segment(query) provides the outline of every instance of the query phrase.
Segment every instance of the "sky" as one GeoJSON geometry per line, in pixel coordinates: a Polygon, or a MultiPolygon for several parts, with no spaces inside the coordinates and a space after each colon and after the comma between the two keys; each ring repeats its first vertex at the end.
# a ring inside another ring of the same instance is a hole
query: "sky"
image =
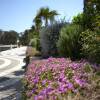
{"type": "Polygon", "coordinates": [[[57,16],[57,19],[60,19],[66,17],[67,22],[68,21],[71,21],[72,18],[79,13],[81,13],[83,10],[83,0],[0,0],[0,29],[4,30],[5,31],[14,30],[18,32],[22,32],[26,29],[29,29],[33,24],[33,20],[36,14],[39,9],[39,8],[43,7],[47,7],[48,6],[51,10],[55,10],[61,15],[57,16]]]}

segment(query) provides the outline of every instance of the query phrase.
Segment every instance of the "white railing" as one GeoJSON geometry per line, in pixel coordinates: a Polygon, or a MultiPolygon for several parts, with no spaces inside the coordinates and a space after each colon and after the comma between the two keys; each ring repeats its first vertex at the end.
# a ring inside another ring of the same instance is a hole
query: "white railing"
{"type": "Polygon", "coordinates": [[[0,45],[0,47],[17,47],[17,45],[0,45]]]}
{"type": "Polygon", "coordinates": [[[2,51],[14,48],[18,47],[18,45],[0,45],[0,51],[2,51]]]}

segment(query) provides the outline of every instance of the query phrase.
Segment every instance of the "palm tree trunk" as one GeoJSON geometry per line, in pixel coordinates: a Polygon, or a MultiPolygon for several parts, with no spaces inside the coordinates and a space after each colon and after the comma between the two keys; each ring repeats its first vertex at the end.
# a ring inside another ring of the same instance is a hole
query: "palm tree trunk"
{"type": "Polygon", "coordinates": [[[50,17],[50,24],[53,25],[53,23],[55,20],[53,16],[51,19],[50,17]]]}

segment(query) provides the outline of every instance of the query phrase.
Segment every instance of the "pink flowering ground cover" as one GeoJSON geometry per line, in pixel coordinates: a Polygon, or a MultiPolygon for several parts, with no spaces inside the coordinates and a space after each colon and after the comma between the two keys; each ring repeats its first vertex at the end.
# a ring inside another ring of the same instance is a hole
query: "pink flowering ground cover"
{"type": "MultiPolygon", "coordinates": [[[[89,63],[84,61],[80,61],[74,62],[69,59],[61,58],[49,58],[45,60],[43,60],[33,61],[28,67],[28,68],[23,80],[24,88],[23,96],[24,100],[87,100],[91,100],[90,95],[92,95],[86,92],[92,91],[91,90],[92,88],[100,86],[100,79],[99,75],[93,74],[94,73],[92,67],[89,63]],[[93,80],[94,80],[95,86],[91,88],[93,80]],[[81,98],[84,97],[84,99],[81,98]],[[88,99],[87,98],[88,96],[88,99]]],[[[98,92],[96,94],[96,98],[98,93],[98,92]]],[[[97,89],[96,91],[98,91],[98,88],[97,89]]],[[[93,100],[95,100],[94,98],[93,100]]]]}

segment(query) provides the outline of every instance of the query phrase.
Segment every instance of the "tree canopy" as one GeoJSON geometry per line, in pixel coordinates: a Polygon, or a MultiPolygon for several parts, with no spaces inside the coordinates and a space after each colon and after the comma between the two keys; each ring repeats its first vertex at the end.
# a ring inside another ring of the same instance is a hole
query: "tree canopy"
{"type": "Polygon", "coordinates": [[[16,44],[17,42],[18,37],[18,33],[17,32],[12,30],[10,31],[4,31],[0,30],[0,44],[10,45],[11,44],[16,44]]]}

